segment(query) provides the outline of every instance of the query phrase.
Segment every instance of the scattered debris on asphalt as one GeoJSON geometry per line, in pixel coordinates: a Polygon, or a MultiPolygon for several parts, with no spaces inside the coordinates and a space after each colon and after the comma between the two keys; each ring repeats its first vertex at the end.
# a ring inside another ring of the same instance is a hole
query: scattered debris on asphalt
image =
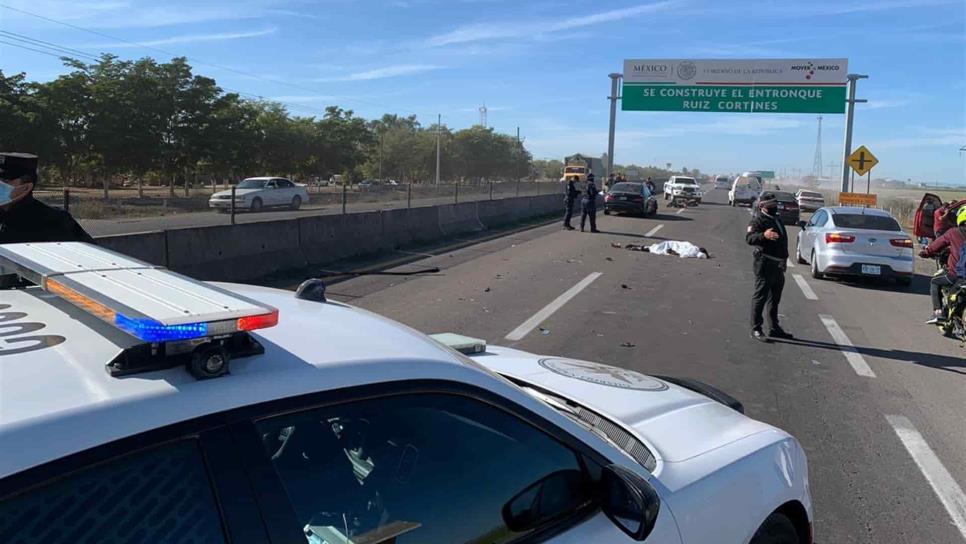
{"type": "Polygon", "coordinates": [[[491,288],[490,287],[486,287],[484,290],[484,292],[490,292],[491,290],[491,288]]]}
{"type": "Polygon", "coordinates": [[[610,257],[606,257],[605,260],[609,261],[613,261],[614,259],[610,257]]]}
{"type": "Polygon", "coordinates": [[[635,344],[630,342],[623,342],[621,345],[621,347],[635,347],[635,344]]]}
{"type": "Polygon", "coordinates": [[[550,331],[551,330],[540,327],[539,329],[541,334],[545,336],[550,334],[550,331]]]}
{"type": "Polygon", "coordinates": [[[621,288],[624,289],[632,289],[626,284],[621,284],[621,288]]]}

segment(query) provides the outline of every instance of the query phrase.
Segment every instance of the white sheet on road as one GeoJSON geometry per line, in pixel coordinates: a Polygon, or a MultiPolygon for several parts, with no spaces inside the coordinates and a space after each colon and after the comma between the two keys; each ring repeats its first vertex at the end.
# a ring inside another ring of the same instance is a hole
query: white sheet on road
{"type": "Polygon", "coordinates": [[[708,256],[701,252],[699,247],[689,242],[683,241],[664,241],[649,246],[650,253],[662,255],[669,255],[669,249],[682,258],[696,258],[703,259],[708,256]]]}

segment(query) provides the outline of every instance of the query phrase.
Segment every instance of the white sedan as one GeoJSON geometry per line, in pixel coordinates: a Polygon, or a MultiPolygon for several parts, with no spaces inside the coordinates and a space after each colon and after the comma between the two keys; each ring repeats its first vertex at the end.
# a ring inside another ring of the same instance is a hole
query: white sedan
{"type": "Polygon", "coordinates": [[[241,285],[201,283],[84,243],[0,245],[0,266],[58,278],[4,294],[14,330],[1,384],[0,444],[10,445],[0,457],[0,532],[10,542],[37,544],[63,540],[65,515],[91,542],[396,542],[400,543],[501,542],[705,544],[812,544],[812,512],[806,457],[800,443],[786,432],[743,415],[741,403],[707,384],[688,379],[652,376],[595,362],[532,354],[454,335],[425,336],[402,325],[341,303],[327,303],[319,283],[291,291],[241,285]],[[83,263],[113,264],[91,276],[83,263]]]}
{"type": "MultiPolygon", "coordinates": [[[[256,212],[269,207],[285,207],[297,211],[301,206],[309,201],[309,195],[307,189],[304,185],[294,183],[288,179],[276,177],[255,177],[245,179],[235,187],[235,209],[256,212]]],[[[231,189],[213,193],[209,200],[209,207],[221,211],[228,211],[231,206],[231,189]]]]}
{"type": "Polygon", "coordinates": [[[797,261],[802,264],[810,264],[812,276],[818,280],[826,276],[851,277],[867,277],[891,279],[904,286],[911,285],[914,270],[913,239],[888,212],[879,209],[855,207],[825,207],[816,211],[808,222],[800,222],[796,251],[797,261]]]}

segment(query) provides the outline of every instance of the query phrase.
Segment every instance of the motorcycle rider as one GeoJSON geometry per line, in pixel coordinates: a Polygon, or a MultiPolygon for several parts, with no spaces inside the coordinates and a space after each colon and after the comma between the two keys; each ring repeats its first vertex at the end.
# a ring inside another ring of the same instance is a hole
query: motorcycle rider
{"type": "Polygon", "coordinates": [[[954,285],[960,277],[956,270],[960,265],[960,254],[966,239],[966,206],[959,208],[956,219],[957,228],[951,228],[947,230],[919,253],[922,258],[929,258],[948,250],[945,269],[933,276],[930,283],[930,292],[933,308],[933,316],[925,323],[932,324],[944,321],[942,305],[942,288],[954,285]]]}

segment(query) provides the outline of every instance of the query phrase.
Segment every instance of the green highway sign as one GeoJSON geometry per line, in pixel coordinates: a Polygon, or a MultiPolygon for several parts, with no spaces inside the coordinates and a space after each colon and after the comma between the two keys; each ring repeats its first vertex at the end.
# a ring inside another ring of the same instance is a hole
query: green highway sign
{"type": "Polygon", "coordinates": [[[783,113],[845,113],[847,59],[777,60],[625,60],[623,79],[622,111],[673,111],[783,113]]]}
{"type": "Polygon", "coordinates": [[[756,171],[760,176],[763,179],[774,179],[775,177],[775,172],[773,171],[769,171],[759,170],[757,171],[756,171]]]}

